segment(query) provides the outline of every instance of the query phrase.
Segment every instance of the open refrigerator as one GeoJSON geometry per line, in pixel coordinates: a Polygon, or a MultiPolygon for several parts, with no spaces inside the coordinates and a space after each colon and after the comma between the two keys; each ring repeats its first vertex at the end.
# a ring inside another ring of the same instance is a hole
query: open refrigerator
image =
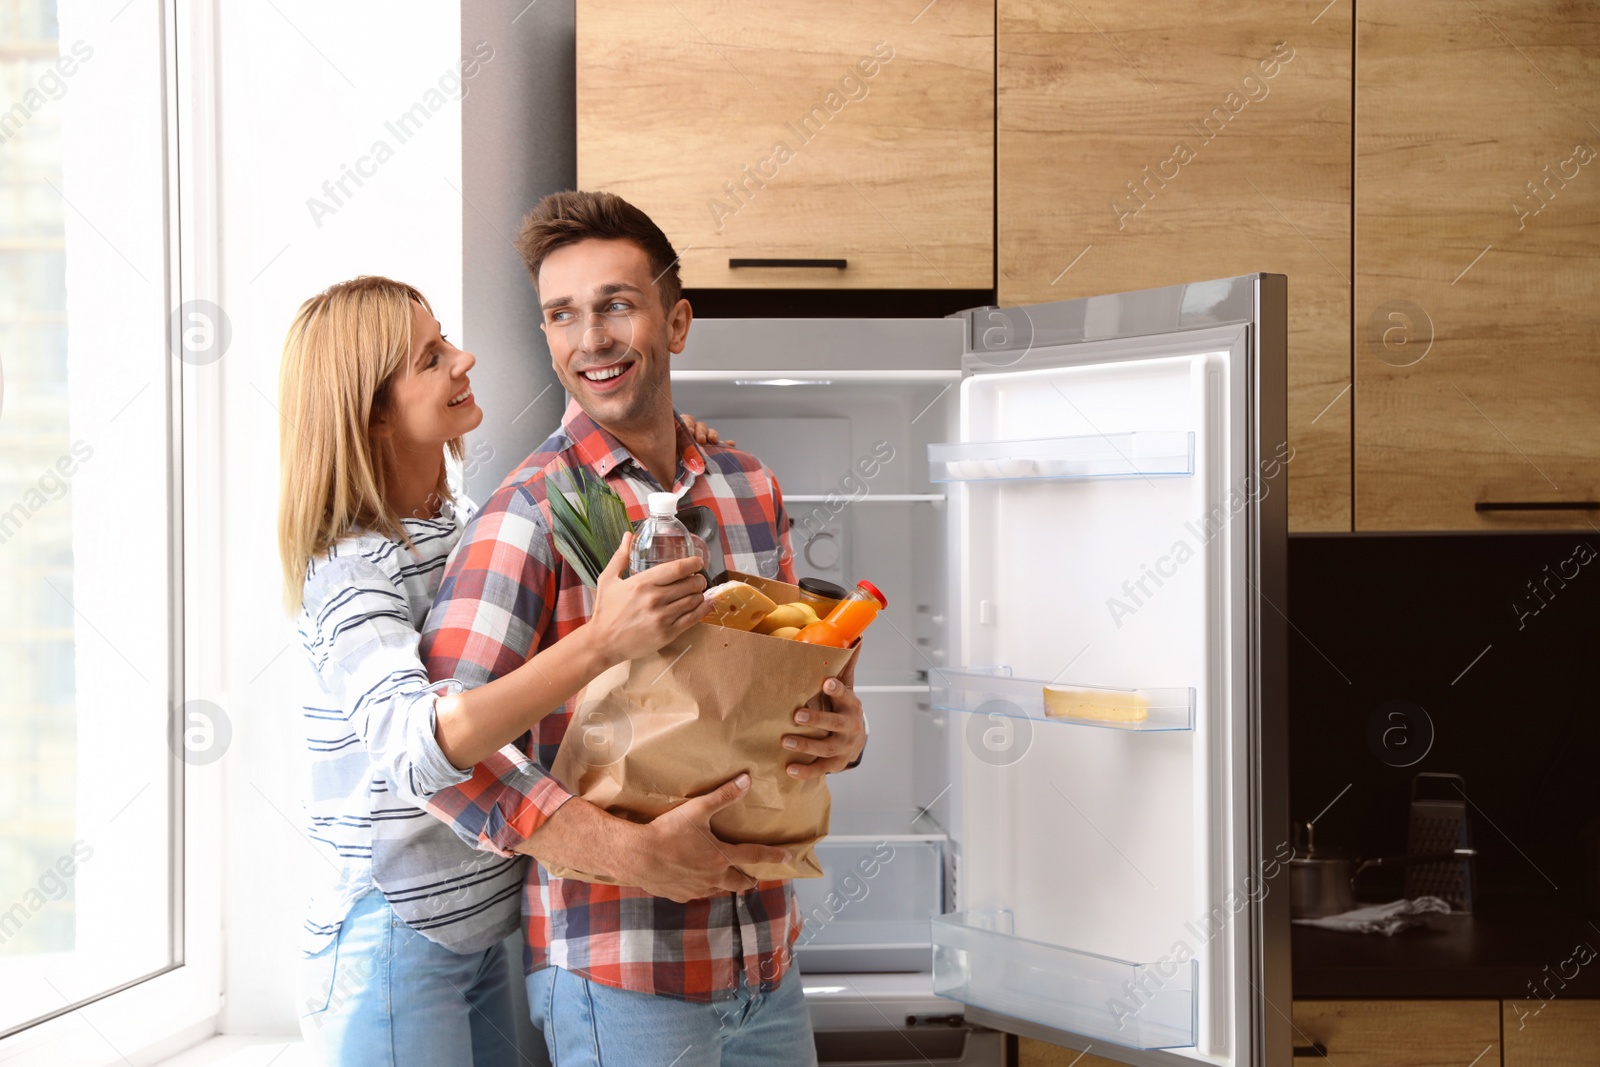
{"type": "Polygon", "coordinates": [[[783,486],[798,571],[849,586],[864,577],[885,590],[890,604],[866,636],[856,680],[871,730],[861,767],[832,777],[833,829],[818,851],[826,876],[795,883],[805,923],[797,951],[822,1063],[1001,1063],[1002,1032],[1018,1033],[1128,1064],[1276,1065],[1291,1058],[1287,893],[1274,880],[1287,853],[1285,699],[1286,279],[1262,274],[1024,307],[975,309],[947,319],[697,320],[673,370],[674,401],[765,460],[783,486]],[[1138,721],[1109,722],[1051,715],[1047,686],[1063,701],[1137,710],[1138,721]]]}

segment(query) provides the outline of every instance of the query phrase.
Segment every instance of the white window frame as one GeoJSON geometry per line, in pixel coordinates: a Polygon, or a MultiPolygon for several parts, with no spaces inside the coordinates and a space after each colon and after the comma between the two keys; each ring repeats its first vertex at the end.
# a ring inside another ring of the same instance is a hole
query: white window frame
{"type": "MultiPolygon", "coordinates": [[[[10,1067],[95,1067],[156,1062],[217,1032],[223,1000],[223,797],[221,764],[197,765],[173,758],[171,820],[173,965],[0,1040],[0,1062],[10,1067]]],[[[174,491],[165,503],[170,531],[173,707],[187,699],[221,693],[221,527],[221,373],[216,366],[193,366],[164,356],[170,429],[169,463],[174,491]]],[[[217,0],[159,0],[162,21],[167,305],[172,308],[193,299],[220,300],[217,132],[217,0]]],[[[166,344],[163,325],[140,324],[135,331],[142,344],[166,344]]]]}

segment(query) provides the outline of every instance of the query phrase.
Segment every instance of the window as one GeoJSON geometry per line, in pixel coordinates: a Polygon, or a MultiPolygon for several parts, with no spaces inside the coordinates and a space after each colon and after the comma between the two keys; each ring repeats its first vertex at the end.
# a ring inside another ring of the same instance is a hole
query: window
{"type": "Polygon", "coordinates": [[[181,700],[175,554],[174,373],[166,346],[169,299],[165,41],[168,11],[160,0],[58,7],[49,0],[0,0],[0,541],[0,685],[0,1037],[24,1030],[182,963],[179,887],[183,749],[169,741],[173,705],[181,700]]]}

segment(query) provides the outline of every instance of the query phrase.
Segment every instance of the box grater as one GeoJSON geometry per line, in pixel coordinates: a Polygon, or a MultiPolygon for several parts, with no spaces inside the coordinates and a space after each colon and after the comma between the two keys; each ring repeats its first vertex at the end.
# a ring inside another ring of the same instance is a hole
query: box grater
{"type": "MultiPolygon", "coordinates": [[[[1466,815],[1466,797],[1463,777],[1456,774],[1422,772],[1415,776],[1412,783],[1407,844],[1407,854],[1417,855],[1472,847],[1470,828],[1466,815]],[[1447,795],[1423,796],[1427,793],[1447,795]]],[[[1412,899],[1423,895],[1440,897],[1449,903],[1453,911],[1471,913],[1474,894],[1474,873],[1472,857],[1407,866],[1405,877],[1405,897],[1412,899]]]]}

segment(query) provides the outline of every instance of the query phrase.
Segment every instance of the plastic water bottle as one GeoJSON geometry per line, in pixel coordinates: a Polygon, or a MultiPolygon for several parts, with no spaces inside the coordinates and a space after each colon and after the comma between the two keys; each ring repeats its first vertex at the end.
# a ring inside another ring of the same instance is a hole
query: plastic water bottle
{"type": "Polygon", "coordinates": [[[678,502],[676,495],[668,492],[649,493],[646,500],[650,515],[635,531],[629,558],[629,573],[637,574],[653,566],[694,555],[695,549],[693,534],[676,518],[678,502]]]}

